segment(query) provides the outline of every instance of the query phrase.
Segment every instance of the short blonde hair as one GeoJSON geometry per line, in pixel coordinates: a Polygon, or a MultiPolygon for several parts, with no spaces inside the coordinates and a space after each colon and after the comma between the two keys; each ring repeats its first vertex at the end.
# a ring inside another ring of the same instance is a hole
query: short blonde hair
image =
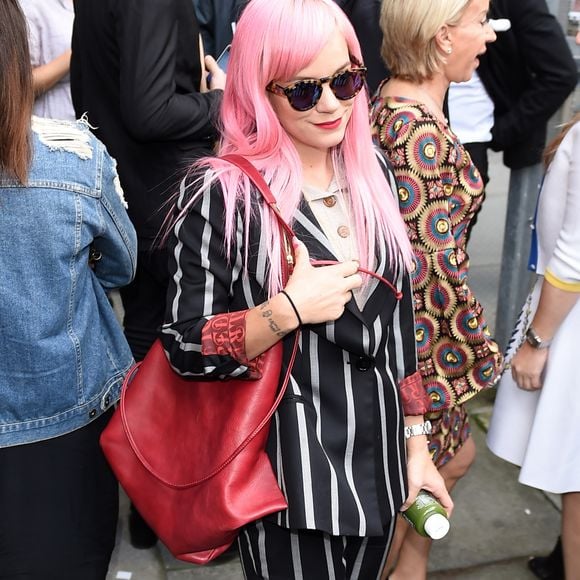
{"type": "Polygon", "coordinates": [[[380,22],[383,35],[381,54],[393,76],[413,82],[421,82],[432,77],[439,69],[444,57],[438,49],[435,39],[438,32],[443,25],[456,25],[471,0],[382,0],[380,22]]]}

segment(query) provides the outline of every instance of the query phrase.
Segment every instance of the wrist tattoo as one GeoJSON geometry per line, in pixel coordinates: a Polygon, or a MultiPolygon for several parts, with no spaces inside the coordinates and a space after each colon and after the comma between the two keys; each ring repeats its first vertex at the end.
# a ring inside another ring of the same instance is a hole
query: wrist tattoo
{"type": "Polygon", "coordinates": [[[281,338],[285,336],[287,332],[282,331],[278,324],[274,320],[272,317],[273,313],[271,309],[268,300],[259,306],[260,315],[268,321],[268,325],[271,331],[281,338]]]}

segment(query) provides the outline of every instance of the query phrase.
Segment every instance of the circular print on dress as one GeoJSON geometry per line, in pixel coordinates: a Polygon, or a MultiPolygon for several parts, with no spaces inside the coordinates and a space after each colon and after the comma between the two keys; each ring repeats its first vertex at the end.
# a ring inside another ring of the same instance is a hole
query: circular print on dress
{"type": "Polygon", "coordinates": [[[440,458],[443,444],[443,438],[435,437],[430,437],[428,445],[428,449],[432,459],[433,463],[437,464],[440,458]]]}
{"type": "Polygon", "coordinates": [[[455,190],[449,197],[449,212],[451,223],[454,225],[461,223],[466,217],[470,208],[470,204],[466,203],[465,196],[459,191],[455,190]]]}
{"type": "Polygon", "coordinates": [[[457,254],[455,249],[446,249],[448,250],[443,250],[433,255],[433,266],[438,276],[455,283],[461,283],[461,278],[459,274],[458,267],[457,254]]]}
{"type": "Polygon", "coordinates": [[[416,316],[415,323],[415,336],[416,340],[417,354],[420,359],[423,358],[429,354],[433,343],[438,340],[440,332],[439,323],[437,319],[427,313],[421,313],[416,316]]]}
{"type": "Polygon", "coordinates": [[[454,378],[464,375],[473,365],[475,358],[473,351],[470,346],[466,344],[462,344],[452,341],[445,337],[438,342],[433,348],[433,359],[437,373],[443,377],[454,378]]]}
{"type": "Polygon", "coordinates": [[[459,340],[464,340],[471,344],[479,344],[486,340],[477,314],[468,304],[463,304],[458,307],[451,321],[450,328],[454,337],[459,340]]]}
{"type": "Polygon", "coordinates": [[[426,381],[424,385],[430,399],[430,404],[429,411],[438,411],[453,405],[455,404],[452,395],[449,383],[441,377],[437,377],[426,381]]]}
{"type": "Polygon", "coordinates": [[[425,204],[426,195],[424,185],[424,181],[419,179],[411,172],[406,170],[397,171],[398,194],[399,204],[401,213],[405,220],[410,220],[415,218],[421,211],[425,204]]]}
{"type": "Polygon", "coordinates": [[[443,187],[446,197],[449,197],[453,192],[457,183],[457,179],[456,172],[451,168],[445,166],[440,168],[439,174],[439,178],[443,187]]]}
{"type": "Polygon", "coordinates": [[[483,187],[484,189],[483,181],[478,170],[472,162],[471,164],[464,166],[459,173],[459,182],[471,197],[477,197],[483,194],[483,187]]]}
{"type": "Polygon", "coordinates": [[[441,161],[446,157],[447,149],[447,143],[441,140],[441,136],[435,124],[431,123],[421,123],[415,127],[406,145],[407,158],[415,170],[422,176],[428,178],[438,178],[441,161]]]}
{"type": "Polygon", "coordinates": [[[451,316],[457,305],[457,296],[453,287],[446,279],[434,279],[432,284],[425,290],[425,309],[429,312],[436,316],[447,318],[451,316]]]}
{"type": "Polygon", "coordinates": [[[494,355],[490,354],[487,358],[478,362],[467,374],[467,378],[471,386],[476,389],[479,390],[493,383],[496,377],[498,371],[494,355]]]}
{"type": "Polygon", "coordinates": [[[411,268],[411,281],[414,290],[418,290],[424,287],[430,277],[430,271],[428,257],[423,253],[419,251],[414,253],[414,259],[411,268]]]}
{"type": "Polygon", "coordinates": [[[419,217],[417,226],[419,235],[422,241],[429,251],[433,252],[448,249],[452,241],[451,229],[448,215],[446,208],[437,203],[437,205],[427,206],[419,217]]]}
{"type": "Polygon", "coordinates": [[[399,145],[405,139],[413,125],[413,122],[417,116],[413,110],[398,110],[393,114],[388,117],[386,123],[383,124],[380,130],[383,139],[395,146],[399,145]]]}

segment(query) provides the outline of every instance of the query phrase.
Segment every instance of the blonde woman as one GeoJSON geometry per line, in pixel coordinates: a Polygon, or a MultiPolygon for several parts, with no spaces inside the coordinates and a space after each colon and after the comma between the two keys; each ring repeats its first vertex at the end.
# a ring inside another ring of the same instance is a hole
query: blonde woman
{"type": "MultiPolygon", "coordinates": [[[[487,20],[489,0],[441,0],[436,3],[426,0],[407,2],[384,0],[381,9],[381,25],[384,35],[382,53],[392,72],[392,77],[382,84],[373,102],[372,117],[375,138],[392,162],[398,183],[399,205],[413,249],[415,262],[412,278],[416,324],[416,343],[423,386],[430,397],[428,417],[434,425],[428,448],[450,491],[467,470],[476,456],[464,403],[496,379],[501,359],[496,343],[491,338],[481,306],[468,285],[469,260],[466,251],[466,241],[471,219],[483,201],[483,182],[469,156],[449,127],[442,106],[450,82],[468,81],[478,65],[478,57],[496,37],[487,20]]],[[[413,532],[401,521],[386,570],[393,579],[420,580],[426,578],[430,541],[413,532]]]]}

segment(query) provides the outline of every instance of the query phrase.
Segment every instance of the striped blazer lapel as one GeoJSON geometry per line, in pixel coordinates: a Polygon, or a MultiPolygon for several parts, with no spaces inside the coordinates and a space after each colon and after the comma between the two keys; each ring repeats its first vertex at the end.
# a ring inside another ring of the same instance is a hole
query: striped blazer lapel
{"type": "MultiPolygon", "coordinates": [[[[331,250],[332,245],[306,202],[303,199],[295,214],[294,231],[298,239],[307,246],[311,260],[333,260],[337,262],[338,258],[331,250]]],[[[360,322],[366,326],[367,322],[364,317],[355,300],[353,298],[345,305],[346,310],[356,317],[360,322]]],[[[374,277],[372,289],[376,288],[374,277]]]]}

